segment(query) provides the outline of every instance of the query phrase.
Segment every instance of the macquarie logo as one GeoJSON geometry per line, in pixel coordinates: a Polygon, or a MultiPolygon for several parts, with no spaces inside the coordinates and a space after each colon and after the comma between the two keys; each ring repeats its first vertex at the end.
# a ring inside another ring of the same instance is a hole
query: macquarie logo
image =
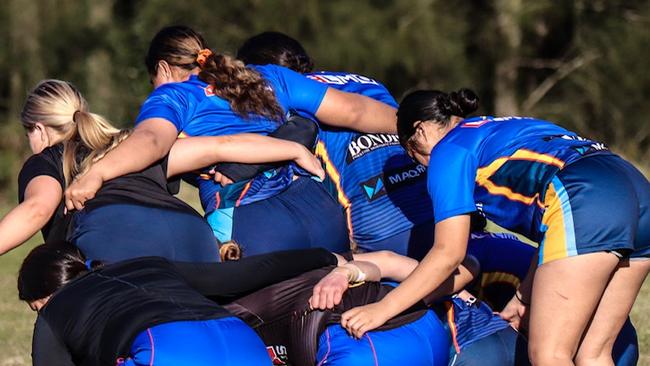
{"type": "Polygon", "coordinates": [[[381,175],[373,177],[361,184],[361,188],[367,199],[371,202],[397,189],[420,182],[424,182],[424,178],[426,177],[426,167],[420,164],[410,164],[410,165],[388,171],[381,175]]]}
{"type": "Polygon", "coordinates": [[[408,185],[412,184],[421,180],[420,177],[426,177],[426,167],[421,164],[411,164],[411,165],[385,172],[384,177],[386,187],[389,191],[408,185]]]}
{"type": "Polygon", "coordinates": [[[384,196],[386,193],[386,189],[383,181],[382,176],[376,176],[361,184],[361,190],[365,193],[367,199],[371,202],[375,200],[380,197],[384,196]]]}
{"type": "Polygon", "coordinates": [[[348,145],[348,152],[346,156],[346,161],[348,164],[357,159],[372,151],[383,147],[399,145],[399,140],[397,135],[389,134],[362,134],[353,138],[348,145]]]}

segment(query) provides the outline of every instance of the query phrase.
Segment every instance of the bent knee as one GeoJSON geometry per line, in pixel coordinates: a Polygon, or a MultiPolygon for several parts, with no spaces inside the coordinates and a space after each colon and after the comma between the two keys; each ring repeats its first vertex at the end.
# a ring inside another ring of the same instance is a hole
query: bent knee
{"type": "Polygon", "coordinates": [[[550,347],[538,346],[529,343],[529,349],[528,353],[531,364],[537,366],[550,366],[569,365],[573,365],[573,351],[558,349],[554,350],[550,347]]]}

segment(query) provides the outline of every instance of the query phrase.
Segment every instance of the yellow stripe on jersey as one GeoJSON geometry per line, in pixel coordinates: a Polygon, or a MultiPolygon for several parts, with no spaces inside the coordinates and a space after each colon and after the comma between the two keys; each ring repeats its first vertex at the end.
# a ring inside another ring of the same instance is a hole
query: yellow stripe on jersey
{"type": "Polygon", "coordinates": [[[335,185],[337,192],[339,201],[345,210],[346,214],[346,219],[351,239],[353,232],[351,217],[351,203],[347,196],[346,196],[341,184],[341,179],[340,174],[332,163],[325,146],[323,142],[319,140],[316,147],[315,155],[322,160],[325,165],[325,170],[335,185]]]}
{"type": "Polygon", "coordinates": [[[565,162],[552,156],[524,149],[520,149],[510,156],[506,157],[498,158],[488,165],[478,169],[475,181],[478,185],[483,187],[490,193],[496,195],[501,195],[513,201],[517,201],[529,205],[535,203],[542,208],[544,206],[539,200],[539,195],[537,194],[531,197],[514,192],[509,187],[501,186],[494,184],[489,178],[506,163],[513,160],[522,160],[533,161],[556,166],[561,169],[565,166],[565,162]]]}

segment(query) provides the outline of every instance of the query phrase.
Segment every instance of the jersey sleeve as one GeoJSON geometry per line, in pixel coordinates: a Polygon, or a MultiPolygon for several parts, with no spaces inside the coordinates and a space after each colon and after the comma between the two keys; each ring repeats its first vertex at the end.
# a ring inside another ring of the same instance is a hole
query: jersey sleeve
{"type": "Polygon", "coordinates": [[[175,266],[190,285],[205,296],[236,297],[262,288],[269,285],[294,277],[311,270],[331,265],[336,265],[337,261],[336,257],[324,248],[284,251],[246,257],[240,260],[222,263],[198,263],[174,262],[175,266]]]}
{"type": "Polygon", "coordinates": [[[327,85],[310,79],[301,74],[287,68],[273,65],[268,65],[263,68],[269,68],[270,72],[263,72],[264,76],[271,82],[277,95],[281,102],[284,100],[288,109],[294,110],[314,115],[320,106],[328,87],[327,85]]]}
{"type": "Polygon", "coordinates": [[[63,189],[65,186],[65,180],[61,173],[56,161],[53,161],[50,156],[44,153],[34,155],[27,160],[20,171],[18,178],[18,190],[19,202],[23,202],[26,189],[31,180],[39,176],[49,176],[55,178],[60,184],[63,189]]]}
{"type": "Polygon", "coordinates": [[[190,108],[190,104],[188,99],[188,95],[179,88],[177,83],[162,85],[152,92],[142,105],[138,116],[136,120],[136,126],[144,120],[152,118],[159,118],[167,120],[175,126],[178,132],[182,131],[187,121],[187,113],[190,108]]]}
{"type": "Polygon", "coordinates": [[[454,144],[440,144],[432,150],[430,158],[427,179],[428,190],[432,200],[435,220],[436,223],[451,217],[469,213],[476,211],[474,196],[475,180],[478,163],[476,158],[469,150],[454,144]]]}
{"type": "Polygon", "coordinates": [[[75,365],[67,348],[55,334],[45,319],[39,316],[35,324],[32,342],[32,361],[34,366],[73,366],[75,365]]]}

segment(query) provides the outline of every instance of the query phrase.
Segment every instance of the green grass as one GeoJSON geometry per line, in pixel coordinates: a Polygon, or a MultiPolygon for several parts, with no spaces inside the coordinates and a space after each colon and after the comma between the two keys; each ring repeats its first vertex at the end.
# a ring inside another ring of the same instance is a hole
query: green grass
{"type": "MultiPolygon", "coordinates": [[[[9,253],[0,257],[0,356],[0,366],[19,366],[31,364],[31,340],[32,328],[36,314],[24,303],[18,300],[16,286],[16,276],[18,268],[22,260],[33,246],[41,242],[40,234],[24,245],[9,253]]],[[[650,366],[650,355],[647,348],[650,344],[650,284],[646,282],[632,311],[632,318],[638,332],[641,351],[641,359],[638,365],[645,366],[650,366]]],[[[196,204],[196,200],[187,198],[194,196],[190,188],[184,187],[181,196],[193,204],[195,208],[200,209],[196,204]]]]}

